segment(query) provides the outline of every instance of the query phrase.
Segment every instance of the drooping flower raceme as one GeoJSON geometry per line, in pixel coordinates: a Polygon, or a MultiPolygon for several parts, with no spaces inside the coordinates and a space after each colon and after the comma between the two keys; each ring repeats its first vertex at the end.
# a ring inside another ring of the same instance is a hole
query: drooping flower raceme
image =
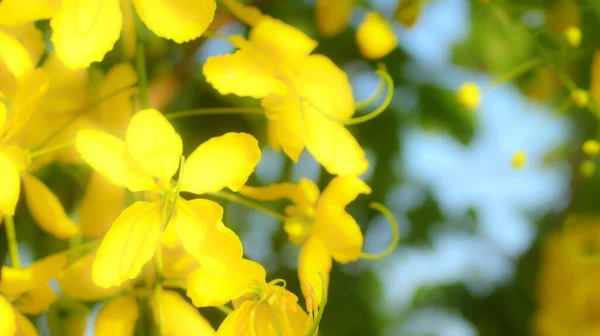
{"type": "Polygon", "coordinates": [[[284,224],[284,229],[287,233],[291,242],[302,246],[299,258],[299,276],[301,283],[310,283],[314,289],[317,302],[320,302],[322,294],[321,280],[318,274],[322,272],[327,284],[332,263],[332,259],[338,262],[345,263],[356,260],[360,257],[363,245],[363,237],[360,228],[354,218],[345,211],[345,207],[360,194],[368,194],[372,191],[363,181],[356,177],[350,176],[341,176],[333,179],[320,195],[318,187],[312,180],[302,179],[299,184],[285,183],[262,187],[245,187],[240,190],[240,194],[259,200],[269,201],[285,198],[290,200],[295,204],[285,207],[285,213],[288,218],[284,224]]]}
{"type": "Polygon", "coordinates": [[[270,144],[276,149],[281,148],[293,161],[297,161],[304,147],[331,173],[337,175],[360,175],[368,169],[368,162],[361,147],[348,130],[340,123],[331,119],[344,120],[350,119],[355,112],[352,91],[346,74],[328,58],[322,55],[309,55],[318,44],[302,32],[278,20],[265,16],[253,27],[247,40],[239,36],[232,37],[231,41],[239,50],[232,54],[208,59],[203,68],[206,79],[222,94],[232,94],[260,99],[268,121],[270,144]]]}
{"type": "Polygon", "coordinates": [[[126,280],[135,278],[145,263],[153,257],[163,230],[175,230],[187,252],[205,264],[221,268],[242,256],[242,247],[238,237],[221,222],[223,210],[217,203],[202,199],[187,201],[178,195],[180,190],[196,194],[218,191],[226,187],[236,191],[242,187],[260,159],[260,152],[256,139],[245,133],[229,133],[212,139],[202,144],[188,157],[177,182],[172,180],[180,165],[182,150],[181,138],[161,113],[153,109],[146,109],[135,114],[127,129],[124,141],[110,134],[94,130],[84,130],[77,133],[76,146],[82,157],[90,166],[114,183],[135,192],[145,191],[154,201],[139,201],[126,208],[115,221],[100,245],[93,267],[93,282],[102,287],[117,286],[126,280]]]}

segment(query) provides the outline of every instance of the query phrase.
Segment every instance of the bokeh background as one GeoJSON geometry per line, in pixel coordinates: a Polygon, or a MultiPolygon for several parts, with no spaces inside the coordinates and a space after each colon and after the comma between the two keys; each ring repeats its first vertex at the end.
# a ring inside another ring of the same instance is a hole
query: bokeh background
{"type": "MultiPolygon", "coordinates": [[[[556,116],[557,107],[568,95],[555,70],[560,68],[581,88],[590,88],[592,55],[599,42],[600,6],[596,1],[414,0],[421,8],[415,25],[409,28],[394,19],[399,0],[357,1],[348,30],[328,39],[318,33],[314,12],[315,0],[253,0],[262,11],[302,30],[320,42],[316,52],[325,54],[348,73],[358,101],[374,93],[380,79],[373,73],[377,63],[363,60],[355,43],[355,30],[369,10],[376,10],[391,19],[400,46],[382,60],[395,82],[394,97],[388,110],[370,122],[348,127],[367,152],[372,167],[362,176],[374,190],[371,195],[357,199],[349,208],[365,234],[365,250],[373,252],[384,249],[392,238],[386,219],[366,206],[373,200],[386,204],[398,220],[402,240],[394,253],[384,260],[334,264],[327,308],[321,326],[321,335],[528,335],[534,333],[543,305],[560,305],[568,294],[548,303],[543,296],[544,267],[555,260],[544,257],[548,240],[563,230],[568,215],[589,216],[597,210],[598,177],[583,178],[577,171],[583,156],[579,146],[586,139],[595,137],[598,126],[594,112],[573,108],[556,116]],[[548,56],[553,62],[484,92],[482,105],[470,111],[456,103],[455,93],[463,82],[473,82],[483,87],[528,59],[548,56]],[[584,35],[581,47],[571,50],[547,36],[561,36],[552,29],[573,17],[572,8],[577,8],[576,20],[584,35]],[[519,149],[526,149],[530,161],[522,170],[511,168],[511,156],[519,149]]],[[[202,39],[182,46],[150,36],[148,51],[152,101],[166,113],[198,107],[255,106],[257,101],[230,96],[220,96],[203,78],[201,67],[208,56],[232,52],[232,45],[217,39],[202,39]]],[[[297,164],[267,147],[264,117],[254,116],[218,115],[181,119],[174,122],[189,152],[199,143],[228,131],[245,131],[256,135],[263,147],[263,158],[249,184],[263,185],[309,177],[323,187],[332,178],[305,152],[297,164]]],[[[241,235],[247,256],[264,264],[271,279],[284,277],[292,291],[300,294],[296,271],[299,248],[289,243],[277,220],[236,204],[223,203],[226,207],[225,223],[241,235]]],[[[43,180],[66,201],[79,199],[84,190],[72,177],[84,174],[58,162],[39,173],[43,180]]],[[[17,227],[22,255],[30,259],[63,249],[62,244],[33,225],[25,231],[17,227]]],[[[563,255],[564,272],[573,272],[569,283],[578,286],[578,278],[593,282],[587,272],[595,263],[571,255],[555,237],[554,252],[563,255]],[[580,273],[573,271],[580,263],[585,270],[580,273]]],[[[218,13],[214,24],[220,34],[245,34],[248,29],[223,11],[218,13]]],[[[576,308],[579,315],[592,314],[582,323],[600,323],[600,302],[576,308]]],[[[118,51],[112,51],[98,71],[118,62],[118,51]]],[[[223,317],[217,310],[207,309],[202,312],[216,324],[223,317]]],[[[42,331],[53,310],[37,321],[42,331]]],[[[558,277],[552,292],[565,288],[558,277]]],[[[569,329],[557,329],[555,335],[570,335],[569,329]]],[[[22,208],[19,215],[28,216],[22,208]]]]}

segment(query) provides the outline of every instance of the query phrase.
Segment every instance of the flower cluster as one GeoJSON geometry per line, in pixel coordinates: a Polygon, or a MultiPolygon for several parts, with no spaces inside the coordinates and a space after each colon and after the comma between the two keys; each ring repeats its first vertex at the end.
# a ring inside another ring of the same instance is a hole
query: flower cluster
{"type": "MultiPolygon", "coordinates": [[[[313,53],[318,43],[298,29],[233,0],[224,0],[225,7],[237,18],[251,27],[248,36],[215,37],[228,40],[236,49],[232,54],[210,57],[201,68],[207,82],[221,94],[260,99],[260,108],[231,108],[230,112],[264,114],[269,145],[296,162],[305,148],[333,177],[321,192],[315,182],[304,178],[298,183],[285,182],[266,186],[249,186],[247,182],[261,158],[261,146],[253,134],[228,132],[200,144],[190,153],[185,153],[182,138],[169,120],[224,110],[207,106],[194,110],[162,114],[153,103],[146,72],[145,48],[149,32],[179,44],[196,39],[206,33],[217,12],[215,0],[184,1],[126,0],[85,1],[73,0],[40,0],[24,11],[20,0],[3,0],[0,4],[0,219],[6,232],[11,267],[2,266],[0,282],[0,335],[38,335],[35,326],[25,315],[38,315],[63,299],[87,313],[84,303],[103,301],[93,326],[96,335],[132,335],[144,306],[150,308],[153,327],[159,335],[316,335],[326,302],[332,262],[346,263],[362,259],[378,259],[392,253],[398,240],[397,226],[389,211],[377,202],[370,205],[390,219],[393,233],[389,248],[378,254],[363,253],[363,236],[357,222],[344,208],[359,196],[371,194],[371,189],[359,176],[370,167],[363,149],[345,125],[363,122],[381,113],[390,101],[394,83],[384,70],[377,70],[388,89],[383,103],[370,113],[353,119],[357,107],[370,107],[355,101],[347,75],[329,57],[313,53]],[[223,220],[224,209],[214,198],[269,212],[280,220],[292,244],[300,245],[298,275],[305,304],[278,279],[269,281],[262,265],[245,258],[241,239],[223,220]],[[20,206],[21,193],[33,220],[48,234],[68,242],[67,249],[42,257],[26,267],[21,264],[15,224],[26,225],[20,206]],[[82,178],[82,197],[69,207],[39,176],[48,165],[68,166],[90,174],[73,174],[73,178],[82,178]],[[216,330],[195,307],[216,307],[228,314],[216,330]],[[290,201],[282,215],[256,202],[290,201]],[[47,41],[35,22],[49,20],[51,35],[47,41]],[[102,62],[115,49],[123,51],[119,62],[102,62]],[[110,68],[104,73],[93,67],[98,61],[110,68]]],[[[364,57],[378,60],[398,45],[390,25],[380,14],[370,12],[356,32],[357,45],[364,57]]],[[[323,34],[330,36],[344,29],[354,2],[344,2],[343,16],[333,21],[328,18],[339,9],[330,1],[318,1],[317,20],[323,34]]],[[[80,322],[68,320],[69,334],[83,334],[80,322]]]]}

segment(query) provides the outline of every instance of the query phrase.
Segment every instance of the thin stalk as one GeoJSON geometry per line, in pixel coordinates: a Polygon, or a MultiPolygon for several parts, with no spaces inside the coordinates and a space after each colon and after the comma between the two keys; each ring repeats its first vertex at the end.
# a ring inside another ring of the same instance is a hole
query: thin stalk
{"type": "Polygon", "coordinates": [[[10,260],[12,268],[20,268],[21,266],[18,251],[18,244],[15,231],[14,220],[13,216],[5,216],[5,223],[7,238],[10,260]]]}
{"type": "Polygon", "coordinates": [[[140,91],[140,96],[141,108],[144,109],[148,108],[150,106],[149,101],[149,97],[148,82],[145,55],[144,34],[145,28],[139,16],[136,16],[137,47],[136,54],[136,64],[138,75],[138,83],[140,91]]]}
{"type": "Polygon", "coordinates": [[[172,120],[186,117],[206,115],[231,114],[264,114],[265,112],[262,108],[241,107],[224,107],[220,108],[202,108],[182,111],[164,114],[168,120],[172,120]]]}
{"type": "Polygon", "coordinates": [[[252,201],[248,200],[233,194],[221,191],[222,192],[209,193],[210,195],[237,203],[248,207],[257,210],[261,211],[274,217],[282,221],[286,221],[287,217],[275,211],[261,205],[252,201]]]}

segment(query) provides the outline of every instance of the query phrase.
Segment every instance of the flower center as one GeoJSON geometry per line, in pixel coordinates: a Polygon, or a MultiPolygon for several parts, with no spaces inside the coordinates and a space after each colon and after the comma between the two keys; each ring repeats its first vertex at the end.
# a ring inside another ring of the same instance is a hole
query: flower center
{"type": "Polygon", "coordinates": [[[314,224],[314,216],[308,213],[299,215],[293,216],[286,220],[284,224],[284,229],[288,234],[290,241],[295,244],[298,245],[302,244],[308,237],[312,232],[314,224]]]}

